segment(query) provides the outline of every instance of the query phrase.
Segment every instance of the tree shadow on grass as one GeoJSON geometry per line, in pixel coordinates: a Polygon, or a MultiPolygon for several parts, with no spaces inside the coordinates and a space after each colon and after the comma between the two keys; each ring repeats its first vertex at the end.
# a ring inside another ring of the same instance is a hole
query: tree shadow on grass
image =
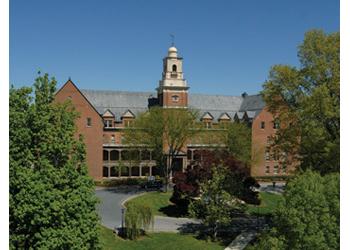
{"type": "Polygon", "coordinates": [[[168,205],[168,206],[160,208],[159,211],[170,217],[188,217],[188,212],[186,208],[175,205],[168,205]]]}
{"type": "MultiPolygon", "coordinates": [[[[194,235],[196,239],[201,240],[210,241],[214,240],[209,236],[212,234],[212,229],[205,225],[201,223],[200,224],[196,223],[186,223],[181,227],[179,228],[180,234],[190,234],[194,235]]],[[[228,228],[221,227],[218,231],[216,242],[217,242],[221,245],[226,246],[230,244],[241,232],[240,230],[228,230],[228,228]]]]}

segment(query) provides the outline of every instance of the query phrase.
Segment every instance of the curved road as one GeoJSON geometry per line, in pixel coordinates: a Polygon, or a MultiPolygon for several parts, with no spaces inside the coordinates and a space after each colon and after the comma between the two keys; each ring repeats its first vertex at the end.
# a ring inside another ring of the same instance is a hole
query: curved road
{"type": "MultiPolygon", "coordinates": [[[[101,223],[108,228],[115,230],[114,229],[121,226],[121,214],[122,202],[128,198],[134,195],[142,193],[143,192],[127,187],[122,188],[120,187],[115,188],[96,188],[96,196],[100,199],[100,203],[97,208],[99,214],[101,219],[101,223]]],[[[155,216],[155,221],[153,231],[158,232],[162,231],[165,232],[177,232],[180,228],[195,224],[201,223],[197,220],[185,218],[175,218],[171,217],[155,216]]]]}

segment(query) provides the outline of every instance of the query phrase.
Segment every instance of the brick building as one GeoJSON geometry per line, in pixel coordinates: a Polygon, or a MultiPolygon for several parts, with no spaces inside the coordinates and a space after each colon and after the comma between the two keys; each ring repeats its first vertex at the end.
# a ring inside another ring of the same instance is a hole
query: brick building
{"type": "MultiPolygon", "coordinates": [[[[77,121],[78,133],[84,135],[86,145],[89,174],[96,180],[107,178],[116,178],[132,176],[158,175],[159,171],[154,160],[152,160],[152,152],[146,148],[131,148],[123,142],[123,131],[138,114],[147,111],[152,105],[159,105],[164,108],[190,108],[198,110],[204,127],[209,130],[222,123],[229,122],[247,122],[252,128],[252,154],[254,158],[251,168],[251,174],[256,177],[269,176],[281,176],[286,175],[294,168],[280,160],[287,155],[278,155],[268,149],[271,138],[279,127],[278,123],[267,110],[261,95],[251,95],[243,94],[239,96],[209,95],[189,93],[189,88],[184,77],[182,65],[183,58],[179,56],[176,47],[170,47],[167,55],[163,60],[163,67],[162,78],[155,92],[135,92],[88,90],[80,89],[69,79],[56,94],[56,101],[61,102],[70,99],[80,115],[77,121]],[[114,167],[121,162],[128,167],[119,169],[114,167]],[[138,161],[131,160],[130,156],[136,157],[138,161]]],[[[182,155],[177,156],[175,165],[178,170],[186,169],[197,158],[196,153],[204,149],[212,148],[208,144],[188,143],[182,155]]]]}

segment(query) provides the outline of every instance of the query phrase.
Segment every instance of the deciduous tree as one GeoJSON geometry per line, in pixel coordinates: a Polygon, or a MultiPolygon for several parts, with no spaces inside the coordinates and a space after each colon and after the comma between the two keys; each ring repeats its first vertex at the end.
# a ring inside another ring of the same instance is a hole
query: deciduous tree
{"type": "Polygon", "coordinates": [[[275,214],[273,219],[274,227],[264,235],[263,235],[258,243],[251,249],[271,249],[271,245],[266,242],[273,243],[274,249],[339,249],[339,241],[340,237],[339,226],[339,201],[340,195],[339,180],[340,182],[339,173],[328,174],[322,177],[319,173],[308,170],[306,172],[297,176],[289,182],[286,188],[283,201],[280,205],[275,214]]]}
{"type": "Polygon", "coordinates": [[[295,156],[300,160],[302,169],[310,168],[319,171],[323,174],[331,172],[339,172],[340,160],[340,150],[339,148],[340,138],[340,41],[339,32],[327,34],[319,30],[313,30],[306,33],[303,43],[299,47],[298,56],[301,64],[300,68],[284,65],[276,65],[272,67],[268,80],[264,85],[263,95],[269,109],[274,115],[279,117],[281,125],[276,137],[276,146],[281,148],[284,152],[288,152],[295,156]]]}
{"type": "Polygon", "coordinates": [[[33,98],[31,88],[10,89],[10,210],[10,249],[99,249],[98,228],[98,217],[95,208],[97,201],[94,195],[94,187],[92,179],[88,177],[83,139],[75,137],[75,120],[78,114],[74,111],[70,103],[59,104],[53,103],[56,83],[55,79],[50,79],[46,73],[35,80],[33,98]]]}
{"type": "Polygon", "coordinates": [[[205,225],[209,227],[212,231],[212,237],[216,240],[219,226],[227,225],[231,220],[231,212],[234,210],[242,209],[242,205],[240,201],[234,196],[229,193],[225,188],[225,184],[227,172],[226,168],[219,166],[218,167],[212,166],[212,178],[200,184],[201,194],[199,199],[192,202],[189,207],[190,214],[198,218],[202,218],[205,225]]]}
{"type": "Polygon", "coordinates": [[[152,150],[152,158],[156,160],[164,175],[166,180],[166,189],[168,186],[170,175],[174,165],[174,160],[181,152],[188,140],[196,134],[198,130],[194,129],[195,122],[197,115],[195,111],[184,109],[175,109],[156,107],[152,107],[149,111],[139,115],[131,126],[125,132],[125,142],[136,147],[146,147],[152,150]]]}

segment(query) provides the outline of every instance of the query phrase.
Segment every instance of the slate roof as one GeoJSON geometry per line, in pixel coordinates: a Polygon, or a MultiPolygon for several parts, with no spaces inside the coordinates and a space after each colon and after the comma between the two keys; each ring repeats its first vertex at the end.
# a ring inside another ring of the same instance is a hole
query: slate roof
{"type": "MultiPolygon", "coordinates": [[[[244,97],[240,96],[210,95],[198,94],[189,94],[189,107],[199,111],[199,117],[203,116],[207,111],[214,117],[214,121],[217,121],[223,113],[227,113],[233,120],[236,112],[240,118],[244,112],[249,111],[247,114],[249,118],[253,118],[258,115],[265,105],[261,95],[253,95],[244,97]]],[[[138,92],[116,91],[89,90],[83,89],[81,91],[83,94],[101,115],[108,109],[113,112],[117,121],[120,121],[122,114],[129,110],[137,116],[140,113],[147,111],[149,106],[151,106],[156,102],[157,92],[138,92]]]]}

